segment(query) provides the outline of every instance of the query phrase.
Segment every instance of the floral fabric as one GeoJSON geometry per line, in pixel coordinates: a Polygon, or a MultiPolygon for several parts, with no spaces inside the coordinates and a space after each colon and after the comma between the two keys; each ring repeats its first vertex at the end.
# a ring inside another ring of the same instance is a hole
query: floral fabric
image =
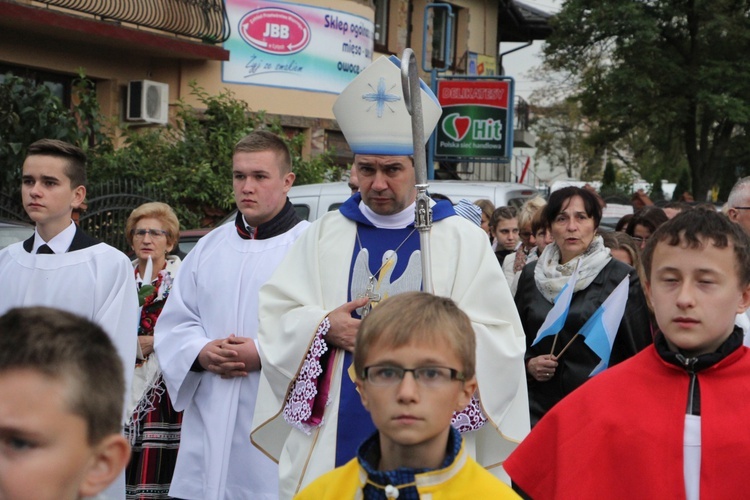
{"type": "MultiPolygon", "coordinates": [[[[160,370],[156,369],[157,374],[153,383],[147,384],[147,388],[131,419],[131,424],[126,431],[130,437],[132,448],[131,458],[126,470],[126,496],[128,500],[167,499],[176,461],[181,432],[182,412],[177,412],[171,404],[160,370]]],[[[148,295],[140,293],[142,303],[140,319],[138,326],[138,336],[153,336],[156,323],[172,288],[174,271],[165,267],[151,283],[141,287],[141,292],[148,292],[148,287],[154,289],[148,295]]],[[[136,360],[136,372],[147,369],[148,364],[158,363],[153,353],[142,360],[136,360]]],[[[140,279],[137,266],[135,270],[135,280],[140,279]]]]}
{"type": "Polygon", "coordinates": [[[327,316],[319,326],[299,374],[288,397],[283,413],[286,422],[309,435],[313,429],[323,423],[323,410],[329,401],[328,390],[330,383],[330,373],[318,381],[324,371],[323,365],[328,366],[326,354],[330,351],[324,338],[331,326],[327,316]]]}

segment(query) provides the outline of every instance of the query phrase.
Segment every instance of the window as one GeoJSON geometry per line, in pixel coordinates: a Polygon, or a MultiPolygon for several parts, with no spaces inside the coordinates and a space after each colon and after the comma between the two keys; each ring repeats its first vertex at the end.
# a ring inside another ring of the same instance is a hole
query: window
{"type": "Polygon", "coordinates": [[[446,47],[448,34],[448,23],[449,17],[448,10],[444,8],[433,8],[432,41],[432,67],[441,68],[445,66],[446,47]]]}
{"type": "Polygon", "coordinates": [[[4,65],[0,64],[0,83],[4,83],[5,75],[9,73],[24,78],[34,81],[38,84],[42,84],[49,88],[53,95],[59,98],[66,108],[70,106],[71,102],[72,85],[73,77],[65,75],[41,71],[15,66],[4,65]]]}
{"type": "Polygon", "coordinates": [[[451,34],[447,33],[450,16],[448,8],[436,7],[432,9],[433,16],[432,21],[432,56],[431,61],[434,68],[447,68],[454,71],[465,70],[465,61],[462,68],[458,68],[457,61],[463,57],[467,49],[466,42],[468,35],[468,10],[452,5],[451,10],[453,17],[451,21],[451,34]],[[445,61],[447,49],[450,49],[449,60],[445,61]]]}
{"type": "Polygon", "coordinates": [[[349,146],[344,137],[342,132],[334,130],[327,130],[325,132],[325,150],[331,154],[333,163],[343,168],[346,168],[353,163],[354,156],[349,146]]]}
{"type": "Polygon", "coordinates": [[[375,9],[374,50],[381,52],[387,52],[388,40],[389,1],[390,0],[374,0],[375,9]]]}
{"type": "Polygon", "coordinates": [[[309,220],[310,216],[310,206],[305,204],[294,204],[293,207],[296,213],[301,219],[305,220],[309,220]]]}

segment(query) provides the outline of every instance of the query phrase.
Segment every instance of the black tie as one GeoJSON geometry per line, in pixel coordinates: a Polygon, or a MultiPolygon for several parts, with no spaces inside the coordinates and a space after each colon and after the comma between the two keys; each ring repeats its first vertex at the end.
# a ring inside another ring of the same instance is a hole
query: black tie
{"type": "Polygon", "coordinates": [[[53,250],[46,244],[42,244],[38,249],[36,253],[39,254],[54,254],[53,250]]]}

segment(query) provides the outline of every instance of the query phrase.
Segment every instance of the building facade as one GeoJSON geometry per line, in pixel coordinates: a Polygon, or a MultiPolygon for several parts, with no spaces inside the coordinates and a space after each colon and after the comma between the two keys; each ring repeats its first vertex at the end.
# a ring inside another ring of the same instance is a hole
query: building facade
{"type": "Polygon", "coordinates": [[[97,95],[103,113],[118,122],[157,128],[168,116],[178,98],[198,107],[198,102],[190,96],[191,81],[212,95],[228,89],[252,109],[278,119],[289,133],[305,134],[306,155],[333,149],[343,167],[352,157],[331,113],[338,92],[367,62],[383,54],[400,55],[406,47],[412,47],[421,63],[423,51],[429,63],[449,68],[448,73],[461,74],[472,70],[471,61],[486,61],[486,71],[497,71],[499,43],[498,27],[507,22],[509,0],[452,0],[452,36],[444,35],[448,18],[440,9],[425,12],[426,0],[307,0],[303,3],[265,0],[0,0],[0,75],[10,72],[45,82],[66,103],[70,103],[72,82],[81,70],[96,83],[97,95]],[[442,60],[446,44],[451,48],[449,60],[442,60]]]}

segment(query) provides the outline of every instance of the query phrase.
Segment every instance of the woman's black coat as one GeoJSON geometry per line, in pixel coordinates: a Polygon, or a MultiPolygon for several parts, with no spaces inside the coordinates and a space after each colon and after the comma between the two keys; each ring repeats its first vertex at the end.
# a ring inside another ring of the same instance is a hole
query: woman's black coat
{"type": "MultiPolygon", "coordinates": [[[[587,288],[574,293],[565,325],[555,344],[555,355],[561,351],[621,281],[625,276],[630,275],[630,282],[628,302],[613,345],[609,366],[614,365],[632,356],[652,343],[649,316],[645,298],[636,271],[629,266],[613,258],[601,271],[587,288]]],[[[579,335],[561,358],[554,376],[549,381],[539,382],[527,373],[531,422],[532,427],[550,409],[565,396],[584,383],[601,360],[584,342],[584,338],[579,335]]],[[[539,260],[525,265],[519,280],[515,301],[526,336],[527,351],[525,357],[527,364],[530,358],[550,353],[554,336],[547,337],[532,347],[531,345],[553,304],[546,300],[538,289],[534,280],[534,270],[539,260]]]]}

